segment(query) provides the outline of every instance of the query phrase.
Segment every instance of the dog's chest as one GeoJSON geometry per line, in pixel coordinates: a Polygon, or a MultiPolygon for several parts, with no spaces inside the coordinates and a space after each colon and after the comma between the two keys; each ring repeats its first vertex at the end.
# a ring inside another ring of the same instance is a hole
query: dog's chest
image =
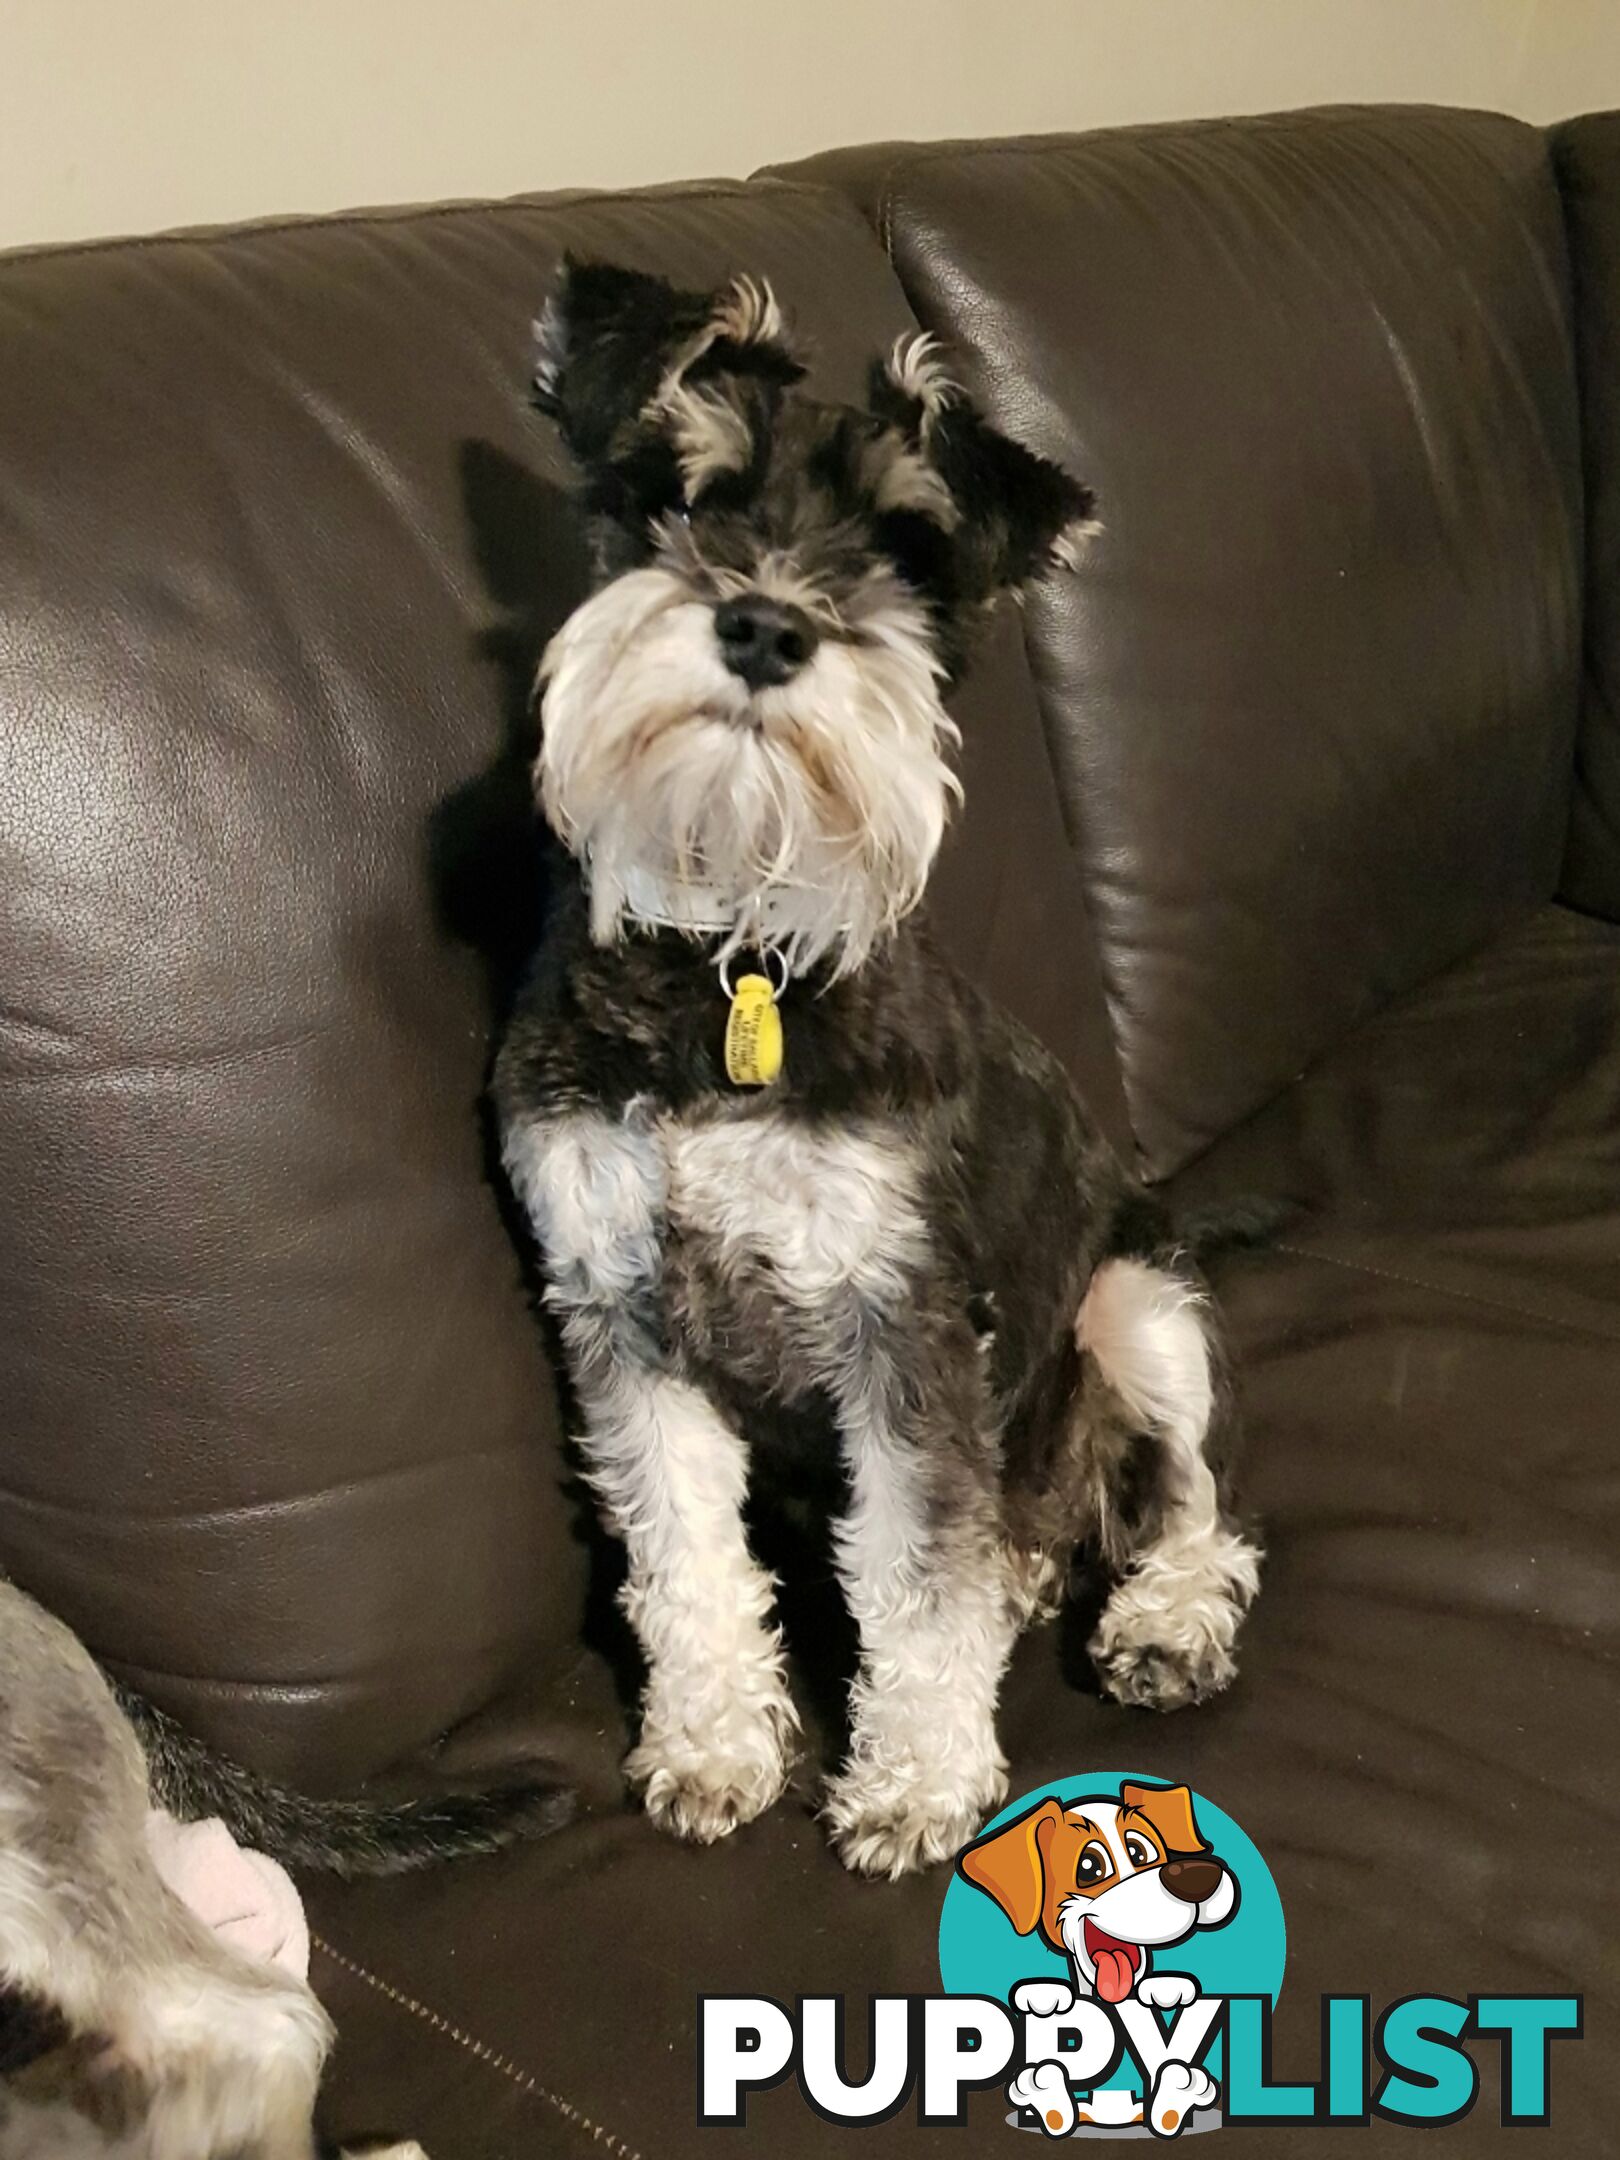
{"type": "Polygon", "coordinates": [[[724,1331],[743,1302],[756,1328],[769,1307],[786,1314],[819,1312],[855,1297],[868,1305],[889,1305],[905,1297],[928,1253],[917,1152],[895,1127],[876,1119],[834,1129],[770,1110],[741,1117],[674,1117],[633,1106],[619,1117],[579,1110],[516,1128],[507,1137],[508,1168],[537,1228],[553,1290],[562,1304],[646,1298],[649,1293],[688,1325],[724,1331]]]}
{"type": "Polygon", "coordinates": [[[914,1154],[895,1130],[875,1124],[831,1131],[782,1116],[678,1126],[665,1137],[671,1262],[678,1265],[683,1254],[721,1275],[765,1282],[787,1303],[809,1307],[853,1292],[871,1299],[899,1297],[924,1257],[927,1242],[914,1154]]]}

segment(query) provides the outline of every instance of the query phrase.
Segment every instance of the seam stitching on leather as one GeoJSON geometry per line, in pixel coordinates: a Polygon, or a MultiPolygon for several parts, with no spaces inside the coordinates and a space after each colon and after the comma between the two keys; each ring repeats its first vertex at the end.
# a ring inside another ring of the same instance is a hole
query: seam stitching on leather
{"type": "Polygon", "coordinates": [[[310,1941],[316,1950],[389,2001],[408,2012],[507,2079],[528,2096],[542,2100],[575,2127],[588,2135],[603,2151],[621,2156],[621,2160],[643,2160],[637,2150],[503,2055],[343,1953],[312,1930],[310,1941]]]}
{"type": "Polygon", "coordinates": [[[1109,138],[1248,132],[1270,134],[1298,132],[1301,121],[1316,127],[1363,128],[1368,111],[1381,116],[1393,112],[1405,123],[1426,119],[1509,120],[1530,137],[1548,132],[1532,123],[1485,107],[1392,106],[1378,103],[1318,106],[1268,113],[1192,117],[1066,130],[1006,139],[965,138],[905,145],[885,170],[884,185],[890,176],[947,160],[961,162],[1049,156],[1067,147],[1109,138]]]}
{"type": "Polygon", "coordinates": [[[1477,1292],[1439,1284],[1366,1262],[1352,1260],[1280,1241],[1274,1249],[1300,1258],[1402,1284],[1434,1295],[1474,1304],[1568,1332],[1587,1335],[1601,1341],[1620,1342],[1620,1330],[1608,1330],[1592,1322],[1566,1318],[1477,1292]]]}
{"type": "MultiPolygon", "coordinates": [[[[1107,136],[1188,133],[1212,134],[1243,129],[1258,133],[1282,133],[1303,119],[1316,124],[1358,125],[1367,110],[1384,113],[1388,106],[1329,106],[1274,113],[1214,116],[1064,131],[1007,140],[966,139],[908,145],[887,164],[879,178],[878,231],[886,254],[893,262],[892,215],[898,181],[919,169],[946,160],[962,163],[1049,156],[1065,147],[1107,136]]],[[[1515,119],[1482,107],[1433,107],[1420,105],[1398,109],[1405,119],[1449,117],[1455,112],[1468,119],[1515,119]]],[[[1520,122],[1528,134],[1546,134],[1532,123],[1520,122]]]]}
{"type": "MultiPolygon", "coordinates": [[[[130,236],[109,236],[24,248],[7,261],[0,261],[0,275],[41,262],[57,262],[95,255],[114,257],[172,247],[233,245],[298,232],[321,233],[407,228],[447,218],[522,212],[554,215],[604,202],[635,200],[640,190],[603,188],[562,192],[553,197],[508,197],[397,208],[384,205],[371,212],[319,213],[130,236]]],[[[769,179],[659,188],[643,192],[650,209],[663,202],[733,201],[770,187],[808,199],[830,195],[843,202],[837,191],[803,180],[769,179]]]]}
{"type": "MultiPolygon", "coordinates": [[[[886,259],[894,270],[893,219],[895,192],[904,168],[903,160],[897,158],[889,163],[880,180],[879,207],[879,235],[886,259]]],[[[906,294],[909,307],[910,296],[906,294]]]]}

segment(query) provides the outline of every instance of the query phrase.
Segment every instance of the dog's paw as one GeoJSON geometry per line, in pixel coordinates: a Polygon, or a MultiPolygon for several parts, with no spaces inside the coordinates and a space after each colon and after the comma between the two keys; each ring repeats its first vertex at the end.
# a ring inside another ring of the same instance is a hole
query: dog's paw
{"type": "Polygon", "coordinates": [[[1168,2059],[1161,2066],[1153,2086],[1147,2117],[1150,2130],[1157,2136],[1166,2137],[1179,2134],[1195,2110],[1212,2104],[1217,2096],[1217,2089],[1211,2076],[1203,2068],[1168,2059]]]}
{"type": "Polygon", "coordinates": [[[1237,1672],[1233,1647],[1242,1609],[1224,1600],[1203,1600],[1188,1614],[1163,1609],[1156,1600],[1137,1600],[1133,1582],[1121,1584],[1105,1608],[1089,1648],[1102,1687],[1124,1706],[1170,1711],[1202,1702],[1227,1687],[1237,1672]]]}
{"type": "Polygon", "coordinates": [[[1066,2075],[1059,2063],[1048,2060],[1029,2066],[1015,2075],[1006,2088],[1008,2102],[1017,2108],[1032,2110],[1044,2133],[1055,2137],[1068,2136],[1075,2126],[1076,2108],[1066,2075]]]}
{"type": "Polygon", "coordinates": [[[1072,2009],[1076,1998],[1072,1988],[1063,1981],[1037,1980],[1019,1983],[1012,1993],[1012,2007],[1020,2013],[1040,2017],[1063,2016],[1072,2009]]]}
{"type": "Polygon", "coordinates": [[[1177,2010],[1194,2001],[1198,1994],[1197,1982],[1187,1975],[1166,1972],[1147,1975],[1139,1982],[1135,1991],[1137,1999],[1155,2010],[1177,2010]]]}
{"type": "Polygon", "coordinates": [[[1258,1588],[1259,1551],[1233,1531],[1213,1532],[1200,1559],[1172,1569],[1151,1556],[1113,1587],[1089,1647],[1102,1687],[1124,1705],[1168,1711],[1199,1703],[1227,1687],[1237,1673],[1234,1649],[1242,1619],[1258,1588]]]}
{"type": "Polygon", "coordinates": [[[782,1795],[791,1765],[789,1717],[778,1715],[757,1721],[752,1727],[729,1733],[724,1746],[688,1730],[647,1727],[624,1765],[627,1784],[640,1795],[645,1812],[658,1826],[694,1843],[715,1843],[766,1811],[782,1795]]]}
{"type": "Polygon", "coordinates": [[[823,1812],[836,1852],[851,1871],[892,1880],[947,1859],[968,1842],[1005,1794],[1005,1776],[999,1773],[981,1790],[958,1793],[854,1765],[842,1771],[829,1787],[823,1812]]]}
{"type": "Polygon", "coordinates": [[[892,1880],[936,1864],[951,1856],[972,1837],[980,1818],[977,1809],[907,1807],[872,1813],[846,1806],[834,1796],[826,1810],[834,1848],[846,1866],[855,1873],[892,1880]]]}
{"type": "Polygon", "coordinates": [[[1154,1646],[1106,1645],[1099,1634],[1090,1648],[1103,1689],[1123,1706],[1168,1712],[1202,1703],[1229,1685],[1237,1669],[1231,1654],[1212,1645],[1191,1652],[1154,1646]]]}

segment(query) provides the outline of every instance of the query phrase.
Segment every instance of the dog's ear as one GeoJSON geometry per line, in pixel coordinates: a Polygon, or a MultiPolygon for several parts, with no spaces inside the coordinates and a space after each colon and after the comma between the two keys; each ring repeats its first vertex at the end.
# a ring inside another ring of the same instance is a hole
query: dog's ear
{"type": "Polygon", "coordinates": [[[1168,1856],[1181,1857],[1210,1852],[1211,1848],[1199,1830],[1193,1810],[1191,1793],[1184,1784],[1161,1788],[1127,1783],[1121,1787],[1121,1804],[1145,1815],[1157,1832],[1168,1856]]]}
{"type": "Polygon", "coordinates": [[[1063,1821],[1062,1805],[1050,1796],[1008,1825],[977,1840],[962,1852],[956,1865],[965,1879],[993,1898],[1020,1935],[1030,1935],[1042,1920],[1046,1896],[1046,1860],[1053,1829],[1063,1821]]]}
{"type": "Polygon", "coordinates": [[[708,295],[679,289],[664,278],[617,265],[566,257],[534,326],[533,399],[538,409],[555,419],[571,451],[587,463],[607,453],[617,432],[648,403],[678,346],[694,337],[708,312],[708,295]]]}
{"type": "Polygon", "coordinates": [[[533,402],[555,420],[575,457],[588,466],[632,451],[639,430],[658,419],[678,391],[727,374],[788,383],[804,373],[803,361],[791,347],[781,309],[768,283],[741,275],[714,291],[685,290],[652,273],[567,256],[534,326],[533,402]]]}
{"type": "Polygon", "coordinates": [[[985,420],[951,376],[942,349],[930,335],[904,336],[873,370],[868,393],[873,413],[903,434],[938,473],[956,510],[953,548],[958,596],[971,602],[986,602],[1002,591],[1021,588],[1057,563],[1072,567],[1084,540],[1095,531],[1093,492],[1060,467],[998,431],[985,420]]]}

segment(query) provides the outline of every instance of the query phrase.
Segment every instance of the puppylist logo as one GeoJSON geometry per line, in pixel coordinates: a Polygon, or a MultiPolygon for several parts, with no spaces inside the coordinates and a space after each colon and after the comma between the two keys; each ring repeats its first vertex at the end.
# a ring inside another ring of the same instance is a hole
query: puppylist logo
{"type": "Polygon", "coordinates": [[[794,2011],[768,1997],[704,1997],[700,2004],[699,2123],[742,2125],[749,2096],[795,2076],[804,2101],[826,2121],[856,2127],[888,2120],[912,2101],[920,2124],[966,2125],[969,2094],[997,2090],[1008,2126],[1050,2138],[1176,2138],[1238,2125],[1364,2126],[1376,2118],[1420,2128],[1454,2123],[1472,2111],[1480,2091],[1471,2041],[1499,2046],[1502,2126],[1549,2125],[1554,2039],[1582,2033],[1582,1998],[1574,1995],[1406,1995],[1375,2011],[1365,1995],[1322,1998],[1320,2075],[1315,2083],[1280,2082],[1272,2074],[1271,2021],[1282,1980],[1287,1944],[1280,1896],[1261,1854],[1229,1815],[1185,1786],[1097,1772],[1057,1782],[1010,1805],[957,1857],[938,1936],[942,1994],[872,1998],[867,2011],[866,2077],[847,2079],[844,1999],[801,1996],[794,2011]]]}

